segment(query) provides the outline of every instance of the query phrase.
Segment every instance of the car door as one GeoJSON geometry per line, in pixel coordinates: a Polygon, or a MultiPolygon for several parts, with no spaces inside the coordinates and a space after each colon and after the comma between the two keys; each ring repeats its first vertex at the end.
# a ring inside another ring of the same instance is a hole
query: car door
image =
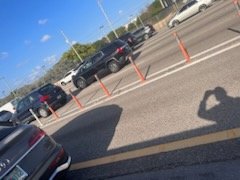
{"type": "Polygon", "coordinates": [[[103,69],[104,71],[105,66],[104,62],[102,62],[103,57],[104,55],[102,51],[101,51],[96,54],[91,58],[93,63],[93,65],[96,69],[98,73],[102,71],[103,69]]]}
{"type": "Polygon", "coordinates": [[[93,59],[88,59],[86,63],[82,66],[81,71],[82,76],[85,80],[89,81],[87,80],[91,80],[95,77],[94,76],[97,72],[96,68],[93,63],[92,60],[93,59]]]}
{"type": "Polygon", "coordinates": [[[31,107],[30,108],[31,104],[30,101],[28,97],[29,96],[27,96],[18,103],[17,109],[16,111],[18,120],[22,122],[27,122],[31,117],[32,116],[29,110],[31,107]]]}
{"type": "Polygon", "coordinates": [[[188,3],[188,7],[187,11],[188,13],[188,17],[189,17],[197,13],[198,13],[199,9],[199,5],[200,3],[196,0],[192,0],[192,1],[188,3]]]}
{"type": "Polygon", "coordinates": [[[187,3],[186,5],[183,6],[179,11],[175,19],[176,19],[181,22],[181,21],[185,20],[188,16],[188,11],[187,13],[188,7],[187,3]]]}

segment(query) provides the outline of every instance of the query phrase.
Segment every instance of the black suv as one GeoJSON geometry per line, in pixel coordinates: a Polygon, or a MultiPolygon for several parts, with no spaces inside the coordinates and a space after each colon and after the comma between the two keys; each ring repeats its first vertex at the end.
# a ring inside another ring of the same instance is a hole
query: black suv
{"type": "Polygon", "coordinates": [[[44,102],[46,101],[53,109],[56,109],[67,102],[67,96],[65,92],[58,86],[49,83],[35,90],[34,90],[20,100],[17,105],[16,110],[16,111],[13,115],[13,120],[16,121],[23,123],[28,123],[35,119],[34,118],[29,110],[30,109],[32,109],[35,114],[39,117],[47,117],[50,113],[49,109],[48,108],[44,102]]]}
{"type": "Polygon", "coordinates": [[[74,76],[72,77],[72,81],[76,88],[83,89],[89,84],[92,83],[95,79],[94,75],[97,74],[97,75],[102,73],[101,72],[108,70],[113,73],[115,73],[119,71],[126,63],[128,59],[132,54],[132,50],[127,43],[124,42],[120,40],[115,40],[115,41],[107,45],[101,49],[96,54],[89,58],[84,61],[84,62],[79,69],[78,73],[74,76]]]}
{"type": "Polygon", "coordinates": [[[132,48],[137,44],[137,40],[135,36],[130,32],[128,32],[119,37],[119,39],[123,41],[128,43],[128,45],[132,48]]]}

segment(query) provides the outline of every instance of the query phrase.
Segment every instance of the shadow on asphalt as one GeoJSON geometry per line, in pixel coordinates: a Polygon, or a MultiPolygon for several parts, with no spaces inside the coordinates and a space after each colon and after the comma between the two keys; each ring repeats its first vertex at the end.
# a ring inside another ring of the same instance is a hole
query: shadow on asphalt
{"type": "MultiPolygon", "coordinates": [[[[55,140],[63,145],[72,157],[72,162],[76,163],[111,155],[130,151],[140,149],[151,146],[181,140],[214,132],[221,131],[233,128],[240,127],[240,97],[230,97],[224,88],[220,87],[217,87],[212,90],[208,90],[204,93],[202,101],[200,102],[199,109],[195,111],[201,119],[216,122],[212,125],[203,127],[196,129],[174,134],[159,138],[114,149],[109,149],[122,113],[123,109],[117,105],[109,105],[100,107],[89,111],[79,116],[71,121],[52,135],[55,140]],[[207,102],[212,95],[217,101],[213,107],[207,108],[207,102]]],[[[198,151],[196,148],[189,148],[185,150],[180,150],[171,152],[163,153],[149,157],[145,157],[134,160],[128,160],[123,162],[79,170],[72,171],[69,174],[69,179],[81,178],[85,179],[92,178],[106,178],[108,173],[112,176],[116,176],[120,173],[125,174],[121,171],[114,171],[109,170],[113,167],[118,170],[123,166],[126,167],[125,163],[129,166],[126,173],[135,173],[141,171],[141,166],[138,164],[144,164],[144,168],[148,169],[159,168],[164,168],[173,166],[186,165],[193,163],[203,163],[213,160],[225,158],[226,154],[230,154],[227,158],[231,159],[232,154],[240,156],[240,151],[234,152],[240,149],[240,144],[230,144],[236,147],[234,148],[230,148],[221,144],[211,147],[211,152],[209,152],[209,148],[202,146],[198,147],[198,151]],[[187,150],[187,155],[185,154],[187,150]]],[[[126,138],[123,133],[122,142],[126,138]]]]}

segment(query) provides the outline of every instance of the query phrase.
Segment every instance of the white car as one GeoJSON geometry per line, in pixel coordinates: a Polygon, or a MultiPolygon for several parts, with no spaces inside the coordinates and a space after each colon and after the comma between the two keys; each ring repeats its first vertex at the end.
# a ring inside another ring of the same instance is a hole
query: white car
{"type": "Polygon", "coordinates": [[[212,0],[192,0],[190,1],[182,7],[170,21],[168,24],[168,27],[176,27],[179,23],[196,14],[199,12],[205,11],[207,7],[208,7],[212,4],[212,0]]]}
{"type": "Polygon", "coordinates": [[[60,83],[63,87],[64,86],[70,82],[72,81],[72,76],[75,75],[76,75],[77,71],[78,70],[72,70],[70,71],[65,74],[63,79],[61,79],[60,83]]]}

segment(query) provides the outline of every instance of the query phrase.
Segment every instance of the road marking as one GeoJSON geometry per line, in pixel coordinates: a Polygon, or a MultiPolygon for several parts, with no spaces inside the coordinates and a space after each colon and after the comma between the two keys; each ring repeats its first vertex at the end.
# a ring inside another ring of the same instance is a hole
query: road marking
{"type": "Polygon", "coordinates": [[[76,170],[103,165],[111,163],[115,163],[121,161],[127,160],[144,157],[161,153],[173,151],[192,147],[223,141],[239,138],[240,136],[240,128],[237,128],[233,129],[217,132],[199,136],[194,137],[186,139],[158,145],[153,146],[141,149],[130,151],[113,155],[108,156],[91,160],[73,164],[71,165],[70,170],[76,170]]]}
{"type": "Polygon", "coordinates": [[[67,113],[73,112],[73,113],[70,114],[63,117],[59,120],[57,121],[53,121],[43,126],[43,127],[41,128],[50,126],[56,123],[59,123],[59,121],[62,121],[66,119],[82,113],[99,105],[114,99],[128,93],[140,88],[154,82],[164,78],[171,75],[188,68],[205,61],[213,57],[228,51],[239,46],[240,46],[240,43],[238,43],[221,50],[207,56],[193,62],[184,66],[174,70],[170,72],[168,72],[160,76],[157,76],[157,77],[140,84],[132,88],[110,97],[105,99],[102,100],[104,101],[97,102],[97,103],[90,106],[86,107],[81,111],[77,110],[79,111],[72,112],[76,110],[70,111],[67,113]]]}

